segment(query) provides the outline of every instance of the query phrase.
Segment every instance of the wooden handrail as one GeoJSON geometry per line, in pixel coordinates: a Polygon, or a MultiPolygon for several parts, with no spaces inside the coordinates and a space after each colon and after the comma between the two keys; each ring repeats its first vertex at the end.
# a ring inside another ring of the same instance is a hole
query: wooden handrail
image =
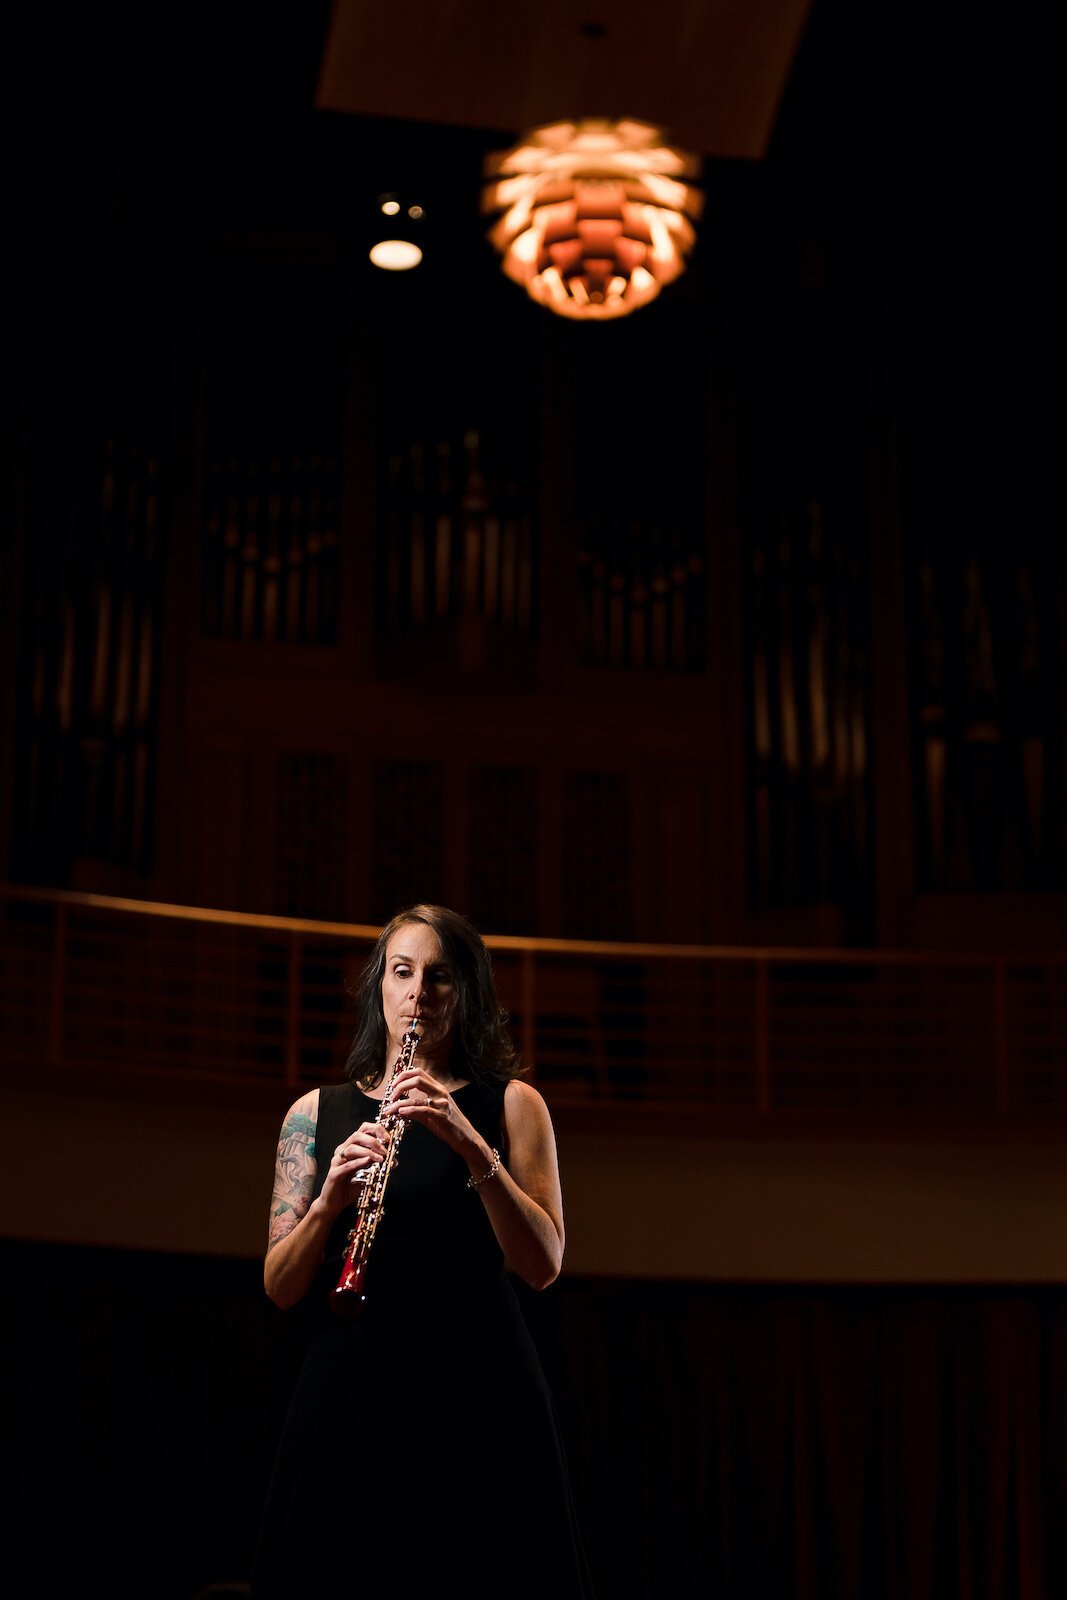
{"type": "MultiPolygon", "coordinates": [[[[1067,965],[1067,949],[1023,948],[988,950],[870,946],[760,945],[614,941],[482,933],[489,950],[567,955],[630,958],[710,960],[730,962],[774,962],[798,965],[824,963],[846,966],[878,964],[987,967],[1006,959],[1018,964],[1037,961],[1044,965],[1067,965]]],[[[315,934],[328,939],[376,940],[383,924],[328,921],[147,900],[89,892],[0,884],[0,899],[105,910],[160,919],[292,934],[315,934]]]]}
{"type": "MultiPolygon", "coordinates": [[[[701,1107],[767,1116],[806,1109],[917,1113],[1047,1117],[1067,1108],[1067,950],[1001,952],[625,943],[489,935],[502,999],[509,1006],[523,1058],[556,1104],[701,1107]]],[[[378,938],[379,925],[321,921],[7,884],[0,886],[0,1064],[20,1073],[57,1066],[74,1075],[109,1064],[140,1075],[272,1084],[289,1092],[339,1074],[350,1040],[348,969],[378,938]]]]}

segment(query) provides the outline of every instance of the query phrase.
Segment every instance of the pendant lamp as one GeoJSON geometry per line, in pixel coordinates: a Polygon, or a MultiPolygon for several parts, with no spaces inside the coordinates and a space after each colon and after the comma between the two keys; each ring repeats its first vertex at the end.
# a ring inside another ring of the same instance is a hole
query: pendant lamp
{"type": "Polygon", "coordinates": [[[697,157],[667,143],[662,128],[641,121],[588,118],[547,124],[530,131],[510,150],[489,155],[484,168],[483,213],[496,217],[487,236],[502,258],[502,270],[551,312],[580,321],[622,317],[647,304],[684,271],[695,242],[695,225],[703,210],[703,194],[691,180],[699,177],[701,164],[697,157]]]}

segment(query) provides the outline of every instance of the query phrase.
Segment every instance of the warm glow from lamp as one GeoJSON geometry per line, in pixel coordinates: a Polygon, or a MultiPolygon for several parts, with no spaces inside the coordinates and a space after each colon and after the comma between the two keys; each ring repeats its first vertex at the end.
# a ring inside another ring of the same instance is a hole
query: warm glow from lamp
{"type": "Polygon", "coordinates": [[[376,237],[368,252],[370,261],[376,266],[387,271],[407,271],[418,265],[423,260],[423,251],[415,236],[426,215],[422,204],[413,203],[403,207],[396,194],[385,194],[378,198],[378,213],[390,221],[380,227],[380,236],[376,237]]]}
{"type": "Polygon", "coordinates": [[[586,320],[622,317],[650,301],[683,272],[696,239],[693,224],[702,214],[703,196],[687,179],[699,176],[698,159],[665,143],[661,128],[630,120],[585,119],[556,123],[528,132],[514,149],[487,159],[483,211],[498,215],[488,237],[501,255],[503,270],[535,300],[560,315],[586,320]]]}
{"type": "Polygon", "coordinates": [[[372,263],[382,269],[394,271],[409,270],[421,263],[423,252],[414,242],[400,239],[384,239],[375,243],[368,254],[372,263]]]}

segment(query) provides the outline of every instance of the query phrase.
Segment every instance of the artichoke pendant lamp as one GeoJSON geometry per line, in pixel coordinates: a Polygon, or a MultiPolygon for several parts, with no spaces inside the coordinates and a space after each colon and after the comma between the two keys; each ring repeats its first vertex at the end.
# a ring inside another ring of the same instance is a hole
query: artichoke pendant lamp
{"type": "Polygon", "coordinates": [[[695,242],[695,225],[703,211],[703,194],[695,183],[702,163],[694,156],[668,143],[662,128],[641,121],[590,118],[546,124],[529,132],[513,148],[486,158],[483,212],[494,217],[488,237],[502,258],[502,270],[551,312],[579,321],[620,318],[651,302],[684,271],[695,242]]]}

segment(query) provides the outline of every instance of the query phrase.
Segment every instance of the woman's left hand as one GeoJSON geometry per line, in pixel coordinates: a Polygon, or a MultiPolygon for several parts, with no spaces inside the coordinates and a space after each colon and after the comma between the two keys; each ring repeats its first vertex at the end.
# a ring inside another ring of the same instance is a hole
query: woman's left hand
{"type": "Polygon", "coordinates": [[[416,1065],[397,1075],[394,1081],[390,1109],[406,1121],[419,1122],[461,1155],[472,1144],[483,1144],[469,1119],[459,1110],[451,1096],[429,1072],[416,1065]]]}
{"type": "Polygon", "coordinates": [[[555,1139],[547,1106],[537,1090],[514,1079],[506,1087],[501,1131],[507,1150],[507,1166],[455,1104],[452,1095],[425,1068],[413,1065],[394,1079],[390,1105],[400,1119],[421,1123],[459,1154],[479,1181],[479,1192],[509,1268],[533,1288],[545,1288],[560,1272],[565,1236],[555,1139]],[[484,1182],[492,1168],[493,1183],[484,1182]]]}

